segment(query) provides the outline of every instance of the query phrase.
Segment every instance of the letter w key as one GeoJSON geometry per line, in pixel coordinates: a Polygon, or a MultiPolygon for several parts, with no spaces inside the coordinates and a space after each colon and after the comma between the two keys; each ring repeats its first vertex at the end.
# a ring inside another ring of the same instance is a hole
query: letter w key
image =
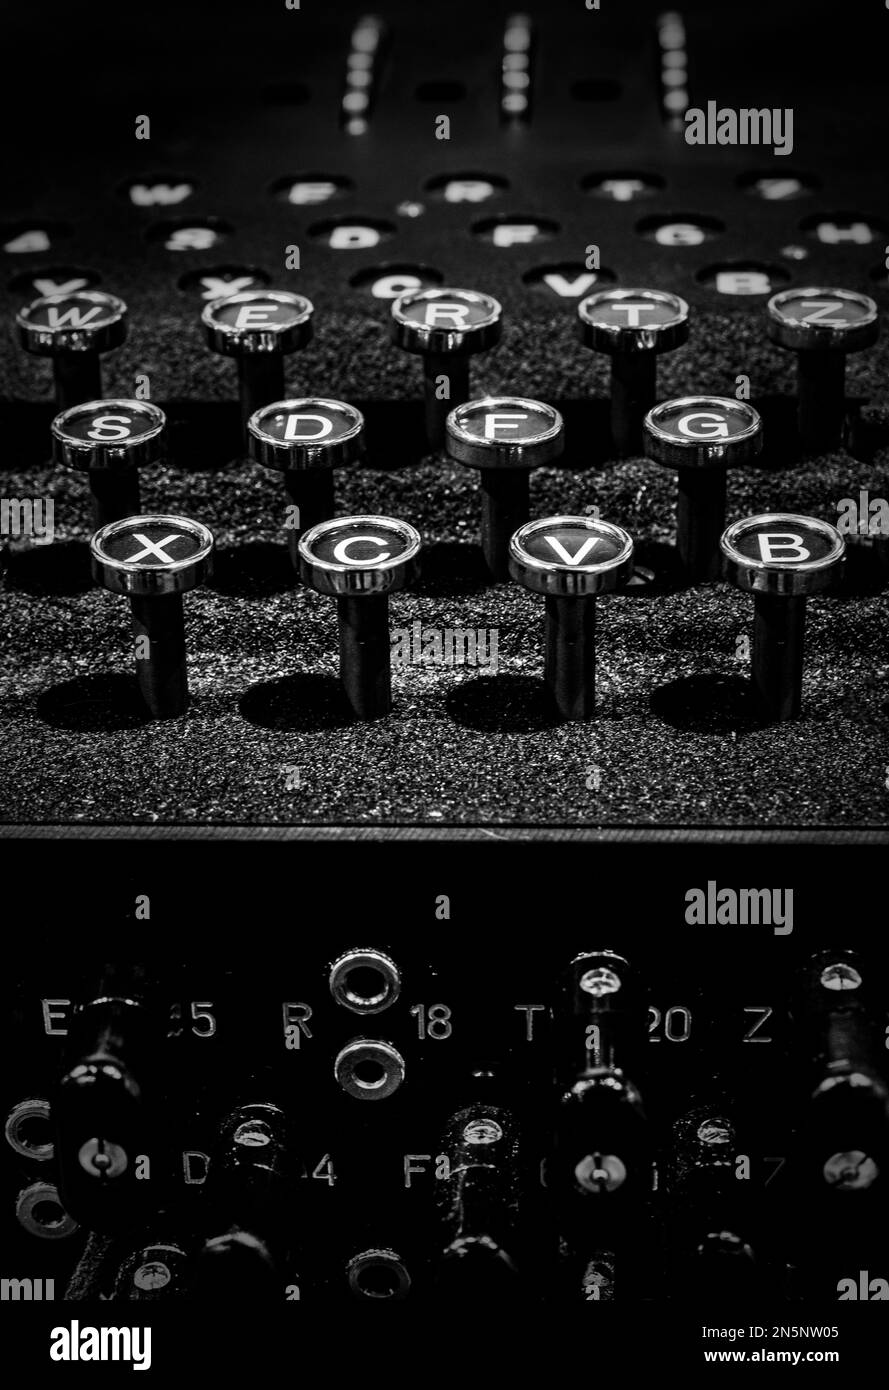
{"type": "Polygon", "coordinates": [[[52,328],[59,328],[67,326],[78,328],[85,326],[97,315],[101,315],[103,311],[101,306],[95,305],[86,310],[76,305],[60,310],[58,306],[50,305],[47,309],[48,326],[52,328]]]}

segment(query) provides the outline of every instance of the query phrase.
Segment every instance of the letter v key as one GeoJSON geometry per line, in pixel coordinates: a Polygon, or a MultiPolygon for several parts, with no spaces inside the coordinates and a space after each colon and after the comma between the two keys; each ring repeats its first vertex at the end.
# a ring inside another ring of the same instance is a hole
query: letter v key
{"type": "Polygon", "coordinates": [[[546,540],[562,562],[573,566],[581,564],[590,551],[599,544],[599,538],[595,536],[590,536],[585,539],[576,554],[572,556],[558,537],[547,535],[546,540]]]}

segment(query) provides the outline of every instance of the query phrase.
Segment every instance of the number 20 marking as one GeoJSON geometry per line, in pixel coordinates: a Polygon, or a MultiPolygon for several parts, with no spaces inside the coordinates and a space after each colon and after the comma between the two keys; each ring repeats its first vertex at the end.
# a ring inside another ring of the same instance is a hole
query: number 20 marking
{"type": "Polygon", "coordinates": [[[653,1006],[648,1008],[649,1024],[649,1042],[659,1042],[663,1040],[674,1042],[684,1042],[689,1040],[691,1031],[692,1021],[691,1011],[686,1006],[672,1006],[663,1013],[653,1006]],[[663,1022],[663,1034],[657,1033],[663,1022]]]}

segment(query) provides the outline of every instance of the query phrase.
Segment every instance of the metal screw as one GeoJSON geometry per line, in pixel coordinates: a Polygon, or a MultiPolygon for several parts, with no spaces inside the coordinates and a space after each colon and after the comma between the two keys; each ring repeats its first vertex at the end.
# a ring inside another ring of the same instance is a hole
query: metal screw
{"type": "Polygon", "coordinates": [[[611,969],[604,967],[599,967],[588,971],[580,978],[579,988],[595,997],[599,997],[616,993],[621,987],[621,981],[618,975],[611,969]]]}
{"type": "Polygon", "coordinates": [[[823,1168],[823,1175],[827,1183],[842,1190],[859,1190],[869,1188],[879,1175],[879,1169],[874,1160],[863,1151],[837,1152],[827,1160],[823,1168]]]}
{"type": "Polygon", "coordinates": [[[481,1119],[469,1122],[464,1128],[462,1136],[464,1142],[471,1145],[483,1145],[495,1143],[503,1137],[503,1130],[495,1121],[488,1119],[481,1119]]]}
{"type": "Polygon", "coordinates": [[[705,1121],[697,1128],[697,1138],[706,1145],[727,1144],[731,1142],[731,1131],[728,1122],[720,1118],[705,1121]]]}
{"type": "Polygon", "coordinates": [[[845,963],[836,962],[825,967],[820,976],[820,984],[826,989],[835,991],[852,990],[859,988],[862,983],[862,978],[858,971],[845,963]]]}
{"type": "Polygon", "coordinates": [[[83,1143],[77,1156],[81,1166],[88,1174],[102,1178],[115,1178],[124,1172],[128,1165],[128,1157],[124,1149],[117,1145],[98,1138],[93,1138],[83,1143]]]}
{"type": "Polygon", "coordinates": [[[156,1290],[165,1286],[171,1281],[172,1276],[168,1267],[160,1261],[150,1261],[139,1267],[134,1273],[133,1280],[136,1287],[147,1291],[156,1290]]]}
{"type": "Polygon", "coordinates": [[[591,1193],[612,1192],[623,1184],[627,1176],[626,1167],[616,1155],[595,1153],[585,1156],[575,1167],[575,1176],[581,1188],[591,1193]]]}
{"type": "Polygon", "coordinates": [[[267,1129],[260,1121],[243,1122],[235,1132],[233,1138],[234,1142],[245,1147],[262,1147],[268,1145],[271,1141],[271,1137],[267,1129]]]}

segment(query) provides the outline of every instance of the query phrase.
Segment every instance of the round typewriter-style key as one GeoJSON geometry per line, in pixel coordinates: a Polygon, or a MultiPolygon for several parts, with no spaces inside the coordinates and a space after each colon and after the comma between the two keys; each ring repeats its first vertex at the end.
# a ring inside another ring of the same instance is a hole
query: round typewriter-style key
{"type": "Polygon", "coordinates": [[[282,472],[286,493],[297,508],[293,526],[287,521],[291,557],[295,566],[299,565],[298,541],[302,532],[331,517],[334,511],[333,469],[358,461],[364,453],[364,417],[358,409],[344,402],[319,398],[305,398],[274,402],[253,413],[247,423],[248,443],[251,456],[264,465],[282,472]]]}
{"type": "Polygon", "coordinates": [[[531,521],[520,528],[510,540],[510,573],[527,588],[545,595],[545,682],[556,711],[565,720],[590,720],[595,714],[595,595],[616,588],[631,577],[633,566],[633,540],[621,527],[585,516],[560,516],[531,521]]]}
{"type": "Polygon", "coordinates": [[[836,584],[845,555],[844,539],[833,526],[818,519],[792,514],[768,513],[734,522],[720,539],[725,579],[754,596],[754,631],[752,657],[752,684],[762,717],[772,722],[800,717],[806,602],[808,594],[825,591],[836,584]]]}
{"type": "Polygon", "coordinates": [[[392,306],[391,332],[394,342],[404,350],[423,356],[427,439],[432,448],[439,449],[445,445],[446,419],[449,411],[469,398],[469,357],[492,347],[500,341],[502,327],[501,306],[492,296],[471,290],[431,287],[400,296],[392,306]]]}
{"type": "Polygon", "coordinates": [[[92,573],[97,584],[130,598],[133,620],[137,677],[144,700],[153,718],[169,718],[184,713],[188,700],[183,594],[202,583],[210,572],[214,542],[212,534],[203,524],[180,516],[142,515],[113,522],[95,533],[91,543],[92,573]]]}
{"type": "Polygon", "coordinates": [[[676,470],[678,487],[677,514],[677,546],[686,578],[692,583],[720,578],[721,572],[720,540],[725,524],[726,468],[747,462],[762,451],[762,428],[759,414],[750,404],[730,398],[691,396],[663,402],[649,411],[644,420],[645,450],[647,457],[676,470]]]}
{"type": "Polygon", "coordinates": [[[21,344],[29,353],[52,357],[57,405],[63,410],[80,402],[101,398],[102,392],[99,355],[124,343],[127,326],[127,307],[119,297],[102,291],[84,289],[69,293],[58,293],[39,298],[18,312],[16,319],[21,344]]]}
{"type": "Polygon", "coordinates": [[[313,305],[305,296],[285,291],[260,290],[243,292],[207,303],[201,315],[210,348],[221,354],[234,357],[237,362],[242,417],[245,424],[252,414],[270,401],[278,401],[285,397],[283,357],[306,346],[312,337],[313,305]]]}
{"type": "Polygon", "coordinates": [[[481,542],[488,568],[497,580],[509,578],[509,545],[512,534],[529,518],[529,472],[533,468],[550,462],[562,453],[564,446],[564,425],[560,413],[550,405],[530,399],[511,397],[488,397],[463,404],[450,412],[446,422],[448,454],[464,464],[479,470],[482,494],[482,519],[481,542]]]}
{"type": "Polygon", "coordinates": [[[842,444],[845,413],[845,354],[870,347],[880,335],[877,304],[868,296],[843,289],[807,287],[784,291],[772,297],[767,304],[769,338],[780,346],[797,353],[798,425],[801,442],[808,450],[828,450],[838,448],[842,444]]]}
{"type": "Polygon", "coordinates": [[[391,706],[390,640],[388,622],[388,595],[405,587],[417,571],[421,537],[414,527],[403,521],[383,516],[358,516],[327,520],[304,533],[298,545],[303,582],[317,591],[337,598],[341,681],[353,710],[358,717],[371,720],[387,715],[391,706]]]}
{"type": "Polygon", "coordinates": [[[608,289],[588,296],[578,305],[579,337],[586,347],[611,356],[611,424],[613,444],[619,457],[641,451],[643,416],[656,402],[656,359],[658,354],[675,349],[688,340],[689,305],[678,296],[664,291],[639,289],[608,289]]]}
{"type": "Polygon", "coordinates": [[[53,451],[55,461],[68,467],[87,472],[94,503],[94,520],[96,528],[140,512],[138,468],[163,458],[165,450],[166,417],[161,409],[149,402],[125,399],[109,399],[84,402],[60,413],[52,423],[53,451]]]}

